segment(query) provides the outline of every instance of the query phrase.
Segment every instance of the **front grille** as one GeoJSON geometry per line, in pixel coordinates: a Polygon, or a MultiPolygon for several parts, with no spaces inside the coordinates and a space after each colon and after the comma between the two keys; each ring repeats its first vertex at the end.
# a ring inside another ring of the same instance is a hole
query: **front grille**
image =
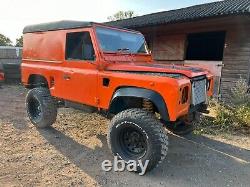
{"type": "Polygon", "coordinates": [[[207,98],[205,97],[207,97],[206,92],[206,80],[207,82],[206,78],[200,78],[202,79],[193,80],[192,83],[192,100],[191,104],[194,105],[195,105],[205,102],[207,98]]]}

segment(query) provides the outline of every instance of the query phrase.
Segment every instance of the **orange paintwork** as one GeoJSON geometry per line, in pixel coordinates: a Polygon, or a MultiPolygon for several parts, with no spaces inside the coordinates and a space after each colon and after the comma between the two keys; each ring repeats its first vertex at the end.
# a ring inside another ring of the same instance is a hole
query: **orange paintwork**
{"type": "MultiPolygon", "coordinates": [[[[63,99],[81,103],[96,107],[100,109],[108,109],[113,95],[118,88],[125,87],[138,87],[153,90],[160,94],[164,99],[169,113],[170,121],[176,121],[176,119],[188,113],[190,102],[190,96],[187,104],[179,104],[181,97],[181,88],[188,86],[191,92],[191,87],[190,78],[206,74],[211,79],[213,78],[207,71],[193,72],[187,69],[185,70],[181,69],[177,66],[173,66],[161,64],[157,64],[152,59],[151,55],[135,54],[137,55],[125,54],[102,53],[98,44],[95,32],[96,25],[105,27],[107,26],[96,24],[89,28],[62,30],[24,34],[23,60],[21,65],[22,75],[22,81],[24,85],[28,85],[29,76],[33,74],[42,75],[47,79],[52,96],[63,99]],[[84,31],[89,31],[93,44],[96,58],[95,61],[75,61],[65,60],[65,53],[66,33],[75,32],[81,32],[84,31]],[[122,72],[120,70],[127,71],[159,72],[178,73],[185,75],[180,78],[163,77],[122,72]],[[103,86],[102,82],[103,78],[110,78],[110,83],[108,87],[103,86]],[[65,76],[70,77],[70,79],[64,79],[65,76]]],[[[209,96],[212,92],[212,88],[208,92],[209,96]]],[[[125,32],[134,32],[126,30],[125,32]]]]}

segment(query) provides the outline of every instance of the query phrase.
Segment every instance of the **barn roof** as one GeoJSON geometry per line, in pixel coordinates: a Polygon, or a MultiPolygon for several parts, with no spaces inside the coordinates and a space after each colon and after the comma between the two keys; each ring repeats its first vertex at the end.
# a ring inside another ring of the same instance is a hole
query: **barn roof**
{"type": "Polygon", "coordinates": [[[208,18],[235,15],[250,15],[250,0],[223,0],[225,1],[220,1],[204,4],[179,9],[175,10],[159,12],[141,16],[136,17],[128,19],[110,22],[106,23],[110,25],[117,26],[131,28],[160,25],[163,24],[178,23],[182,22],[198,20],[208,18]]]}
{"type": "Polygon", "coordinates": [[[79,28],[88,27],[92,26],[93,22],[74,21],[72,21],[64,20],[62,21],[52,22],[39,24],[26,26],[23,31],[24,35],[26,33],[38,32],[49,31],[57,30],[68,29],[72,29],[79,28]]]}

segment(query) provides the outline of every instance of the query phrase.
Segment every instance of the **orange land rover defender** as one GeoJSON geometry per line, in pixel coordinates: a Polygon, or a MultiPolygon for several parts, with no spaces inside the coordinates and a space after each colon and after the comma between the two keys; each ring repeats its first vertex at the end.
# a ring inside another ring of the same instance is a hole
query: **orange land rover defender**
{"type": "Polygon", "coordinates": [[[159,164],[167,156],[168,138],[164,126],[176,134],[183,134],[190,133],[193,129],[193,123],[198,113],[206,111],[207,97],[212,95],[213,76],[207,71],[199,68],[173,65],[161,64],[154,61],[147,47],[144,37],[140,32],[89,22],[67,21],[55,22],[28,26],[24,28],[24,35],[23,58],[21,67],[23,84],[30,89],[26,98],[27,113],[32,123],[39,128],[44,128],[53,124],[57,116],[57,108],[61,106],[73,107],[91,112],[98,112],[112,118],[107,137],[109,146],[113,154],[127,162],[133,160],[149,161],[147,172],[159,164]]]}

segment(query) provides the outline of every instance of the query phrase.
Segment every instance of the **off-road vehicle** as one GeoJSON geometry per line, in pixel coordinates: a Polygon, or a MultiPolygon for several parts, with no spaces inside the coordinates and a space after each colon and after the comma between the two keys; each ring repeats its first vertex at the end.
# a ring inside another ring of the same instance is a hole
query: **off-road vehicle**
{"type": "Polygon", "coordinates": [[[118,156],[125,161],[134,160],[149,160],[148,171],[159,164],[167,156],[168,138],[165,127],[178,134],[188,133],[192,131],[192,123],[197,113],[206,110],[207,97],[212,95],[213,76],[207,71],[199,68],[162,64],[154,61],[147,47],[144,37],[140,32],[90,22],[61,21],[35,25],[24,27],[24,35],[23,58],[21,67],[23,84],[30,89],[26,98],[27,113],[32,123],[39,128],[44,128],[53,124],[56,120],[58,106],[72,107],[90,112],[97,112],[111,118],[107,137],[109,146],[113,154],[118,156]]]}

